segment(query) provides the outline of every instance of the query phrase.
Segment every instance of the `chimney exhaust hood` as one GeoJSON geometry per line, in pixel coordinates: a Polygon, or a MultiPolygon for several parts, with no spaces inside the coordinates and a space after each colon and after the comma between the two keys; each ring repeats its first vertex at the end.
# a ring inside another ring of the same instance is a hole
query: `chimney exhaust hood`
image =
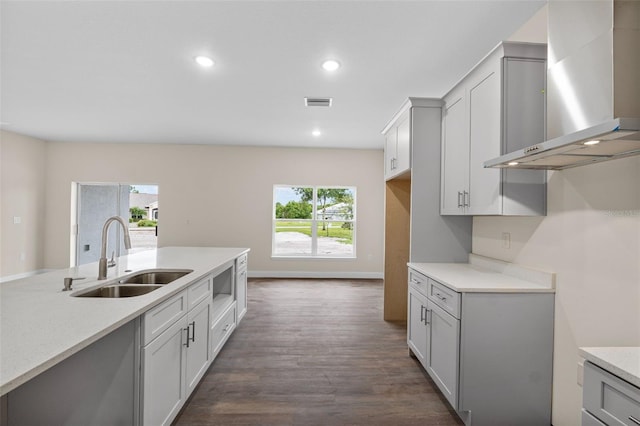
{"type": "Polygon", "coordinates": [[[549,0],[548,5],[547,131],[547,135],[553,138],[484,162],[484,168],[535,169],[558,170],[636,155],[640,155],[640,47],[640,0],[575,1],[549,0]]]}
{"type": "Polygon", "coordinates": [[[617,118],[567,135],[558,137],[502,156],[483,163],[485,168],[541,169],[552,170],[559,170],[640,154],[640,118],[617,118]]]}

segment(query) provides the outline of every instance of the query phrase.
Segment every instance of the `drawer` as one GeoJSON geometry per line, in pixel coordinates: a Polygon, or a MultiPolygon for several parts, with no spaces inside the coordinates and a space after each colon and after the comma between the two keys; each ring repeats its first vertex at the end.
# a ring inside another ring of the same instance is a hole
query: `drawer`
{"type": "Polygon", "coordinates": [[[582,426],[606,426],[606,425],[593,416],[588,412],[585,410],[583,408],[581,414],[582,414],[581,425],[582,426]]]}
{"type": "Polygon", "coordinates": [[[188,309],[190,310],[203,300],[207,299],[212,297],[212,276],[208,275],[195,283],[189,286],[187,290],[188,294],[188,309]]]}
{"type": "Polygon", "coordinates": [[[146,312],[143,319],[143,333],[142,340],[144,345],[149,343],[167,329],[181,317],[187,313],[187,291],[185,290],[146,312]]]}
{"type": "Polygon", "coordinates": [[[610,373],[589,362],[585,362],[584,367],[583,402],[583,408],[606,425],[640,425],[640,389],[610,373]]]}
{"type": "Polygon", "coordinates": [[[430,278],[428,280],[428,289],[427,296],[437,305],[456,318],[460,319],[460,304],[461,302],[460,293],[456,292],[434,280],[430,278]]]}
{"type": "Polygon", "coordinates": [[[409,267],[408,277],[409,285],[411,285],[422,293],[426,296],[428,291],[427,282],[428,284],[428,278],[424,275],[410,268],[409,267]]]}
{"type": "Polygon", "coordinates": [[[212,351],[214,358],[222,347],[231,333],[235,329],[236,321],[236,303],[234,302],[221,317],[211,328],[211,339],[213,351],[212,351]]]}
{"type": "Polygon", "coordinates": [[[237,258],[236,261],[236,270],[239,271],[242,269],[247,269],[248,257],[246,253],[237,258]]]}

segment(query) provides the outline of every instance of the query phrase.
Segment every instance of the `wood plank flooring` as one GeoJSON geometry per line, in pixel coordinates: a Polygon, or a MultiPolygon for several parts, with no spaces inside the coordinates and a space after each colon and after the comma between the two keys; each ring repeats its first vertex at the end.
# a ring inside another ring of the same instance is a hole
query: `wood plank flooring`
{"type": "Polygon", "coordinates": [[[460,425],[460,421],[416,360],[408,355],[405,324],[391,323],[382,320],[382,280],[285,280],[255,279],[249,281],[248,292],[249,301],[247,314],[216,359],[176,421],[177,425],[460,425]]]}

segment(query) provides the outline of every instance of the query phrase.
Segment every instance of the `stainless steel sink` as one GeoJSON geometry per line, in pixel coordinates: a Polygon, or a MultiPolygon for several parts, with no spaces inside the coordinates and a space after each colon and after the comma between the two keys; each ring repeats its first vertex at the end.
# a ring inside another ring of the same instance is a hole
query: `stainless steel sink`
{"type": "Polygon", "coordinates": [[[118,284],[151,284],[164,285],[176,280],[194,271],[191,270],[152,270],[150,271],[142,271],[118,280],[118,284]]]}
{"type": "Polygon", "coordinates": [[[104,284],[103,286],[88,291],[76,293],[72,296],[79,297],[121,298],[138,296],[146,294],[162,287],[194,271],[193,270],[183,269],[157,269],[153,270],[140,271],[104,284]]]}
{"type": "Polygon", "coordinates": [[[114,298],[122,298],[143,295],[162,287],[162,285],[129,285],[131,284],[121,285],[117,284],[115,285],[106,285],[90,291],[79,294],[73,294],[77,297],[91,297],[114,298]]]}

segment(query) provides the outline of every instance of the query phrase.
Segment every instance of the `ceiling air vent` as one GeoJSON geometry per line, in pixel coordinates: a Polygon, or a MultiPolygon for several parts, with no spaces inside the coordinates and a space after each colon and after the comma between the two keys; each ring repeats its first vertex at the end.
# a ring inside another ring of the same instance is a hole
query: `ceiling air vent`
{"type": "Polygon", "coordinates": [[[330,107],[332,103],[332,98],[322,98],[318,97],[314,98],[310,97],[305,97],[305,106],[310,107],[330,107]]]}

